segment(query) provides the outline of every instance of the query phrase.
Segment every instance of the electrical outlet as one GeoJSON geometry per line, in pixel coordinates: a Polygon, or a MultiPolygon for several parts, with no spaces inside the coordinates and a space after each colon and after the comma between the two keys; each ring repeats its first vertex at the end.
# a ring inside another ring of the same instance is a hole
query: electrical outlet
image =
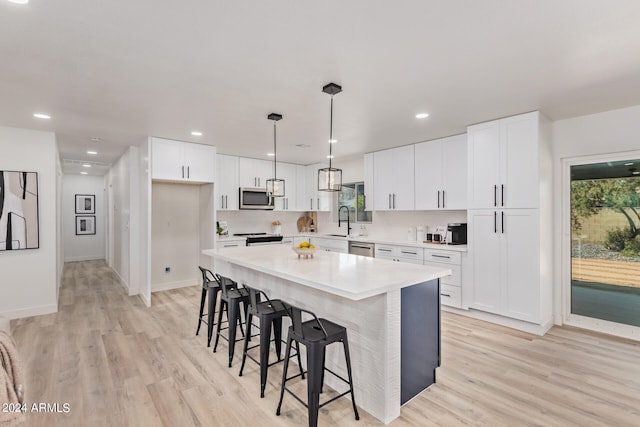
{"type": "Polygon", "coordinates": [[[165,267],[165,273],[171,273],[171,268],[169,267],[165,267]]]}

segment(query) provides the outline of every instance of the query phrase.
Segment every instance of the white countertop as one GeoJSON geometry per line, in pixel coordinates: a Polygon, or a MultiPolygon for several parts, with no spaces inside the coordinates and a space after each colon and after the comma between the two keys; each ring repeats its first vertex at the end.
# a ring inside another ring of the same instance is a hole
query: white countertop
{"type": "Polygon", "coordinates": [[[256,246],[203,250],[203,254],[244,267],[297,283],[335,295],[354,300],[359,300],[446,276],[452,273],[450,269],[420,265],[332,252],[317,251],[312,259],[301,258],[287,245],[256,246]]]}

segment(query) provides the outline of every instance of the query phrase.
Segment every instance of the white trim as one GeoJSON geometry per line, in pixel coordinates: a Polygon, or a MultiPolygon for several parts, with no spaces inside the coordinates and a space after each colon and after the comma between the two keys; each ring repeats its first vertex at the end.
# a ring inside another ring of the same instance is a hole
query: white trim
{"type": "Polygon", "coordinates": [[[198,285],[197,280],[196,280],[195,284],[193,280],[184,280],[180,281],[172,282],[160,284],[152,284],[152,292],[164,291],[169,290],[198,285]]]}
{"type": "Polygon", "coordinates": [[[140,292],[138,295],[144,304],[147,308],[150,308],[151,304],[151,301],[149,297],[148,299],[146,295],[144,292],[140,292]]]}
{"type": "Polygon", "coordinates": [[[103,260],[105,259],[104,255],[89,255],[85,256],[65,257],[64,262],[88,261],[97,260],[103,260]]]}
{"type": "Polygon", "coordinates": [[[128,282],[125,281],[119,273],[118,271],[112,268],[112,271],[115,273],[119,280],[119,282],[125,290],[129,296],[136,295],[134,292],[133,294],[129,286],[128,282]]]}
{"type": "Polygon", "coordinates": [[[498,315],[473,309],[465,310],[447,306],[441,305],[441,310],[484,321],[518,330],[537,335],[542,336],[553,326],[553,321],[551,320],[542,324],[537,324],[519,320],[498,315]]]}
{"type": "Polygon", "coordinates": [[[14,310],[2,312],[0,312],[0,316],[6,317],[10,319],[15,319],[36,316],[54,313],[58,311],[57,305],[49,304],[50,305],[45,305],[14,310]]]}
{"type": "Polygon", "coordinates": [[[569,325],[634,340],[640,340],[640,327],[623,324],[577,315],[571,313],[571,236],[570,213],[570,166],[613,161],[620,161],[635,158],[640,158],[640,151],[635,150],[595,155],[561,158],[562,167],[561,198],[561,225],[562,229],[561,236],[561,304],[562,310],[560,323],[556,315],[556,323],[569,325]]]}

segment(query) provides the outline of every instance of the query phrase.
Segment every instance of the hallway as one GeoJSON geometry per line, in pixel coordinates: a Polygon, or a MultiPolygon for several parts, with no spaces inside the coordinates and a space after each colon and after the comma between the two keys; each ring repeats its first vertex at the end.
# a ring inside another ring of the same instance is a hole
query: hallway
{"type": "MultiPolygon", "coordinates": [[[[274,416],[281,373],[280,365],[272,366],[264,399],[259,398],[258,366],[248,362],[243,377],[238,377],[239,358],[232,369],[227,368],[226,342],[222,340],[216,355],[206,348],[206,333],[195,336],[200,286],[154,293],[152,309],[145,308],[138,298],[127,296],[114,273],[101,261],[84,261],[65,264],[58,313],[12,321],[13,331],[26,371],[26,402],[69,403],[70,413],[28,413],[26,426],[306,426],[306,409],[292,398],[286,398],[281,417],[274,416]]],[[[401,416],[390,426],[501,426],[506,425],[583,426],[633,426],[640,417],[637,401],[640,391],[640,343],[566,327],[555,327],[543,338],[449,313],[442,312],[442,367],[438,369],[437,383],[403,407],[401,416]]],[[[320,425],[359,426],[378,426],[383,425],[361,410],[361,421],[354,421],[349,400],[341,399],[320,411],[320,425]]]]}

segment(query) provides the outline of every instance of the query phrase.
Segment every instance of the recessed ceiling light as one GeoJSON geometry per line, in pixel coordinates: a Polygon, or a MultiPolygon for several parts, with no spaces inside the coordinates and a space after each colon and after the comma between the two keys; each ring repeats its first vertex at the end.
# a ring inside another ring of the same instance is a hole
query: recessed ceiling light
{"type": "Polygon", "coordinates": [[[429,114],[427,113],[419,113],[414,116],[419,119],[423,119],[429,117],[429,114]]]}
{"type": "Polygon", "coordinates": [[[92,137],[89,139],[93,142],[99,142],[100,140],[100,138],[96,137],[92,137]]]}
{"type": "Polygon", "coordinates": [[[339,141],[335,139],[332,139],[327,142],[332,143],[336,143],[339,141]]]}
{"type": "Polygon", "coordinates": [[[87,151],[87,154],[92,155],[96,155],[99,154],[95,151],[87,151]]]}
{"type": "Polygon", "coordinates": [[[85,171],[79,173],[83,175],[88,175],[88,172],[83,172],[85,171]]]}
{"type": "Polygon", "coordinates": [[[196,136],[202,136],[203,134],[202,132],[198,131],[193,131],[192,130],[191,135],[196,136]]]}
{"type": "Polygon", "coordinates": [[[83,164],[82,167],[86,168],[90,168],[92,166],[89,164],[83,164]]]}
{"type": "Polygon", "coordinates": [[[275,154],[271,152],[266,154],[268,155],[267,156],[273,157],[275,154]]]}
{"type": "Polygon", "coordinates": [[[30,1],[28,0],[8,0],[9,2],[17,4],[26,4],[30,1]]]}
{"type": "Polygon", "coordinates": [[[629,162],[624,164],[626,166],[631,166],[635,164],[633,162],[629,162]]]}
{"type": "Polygon", "coordinates": [[[47,114],[41,113],[35,113],[34,112],[33,117],[43,119],[51,119],[51,116],[47,114]]]}

